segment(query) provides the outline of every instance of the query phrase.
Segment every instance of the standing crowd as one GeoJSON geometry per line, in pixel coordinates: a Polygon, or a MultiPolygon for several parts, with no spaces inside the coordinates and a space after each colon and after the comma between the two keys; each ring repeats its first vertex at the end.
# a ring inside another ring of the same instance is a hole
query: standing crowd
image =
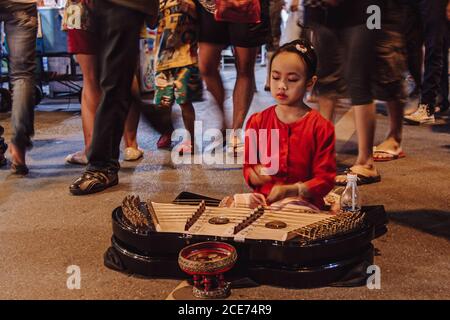
{"type": "MultiPolygon", "coordinates": [[[[224,111],[225,91],[219,67],[224,49],[232,46],[236,70],[236,80],[233,91],[233,119],[230,125],[223,122],[220,128],[223,132],[229,127],[233,130],[225,148],[234,153],[245,151],[244,177],[249,186],[267,202],[275,202],[287,197],[302,197],[318,208],[323,206],[323,198],[335,185],[346,185],[348,172],[357,175],[359,184],[375,183],[382,180],[374,162],[395,160],[405,156],[402,147],[402,126],[404,121],[413,124],[433,124],[437,116],[448,111],[448,30],[450,6],[448,0],[303,0],[245,0],[256,8],[257,22],[221,19],[219,13],[228,8],[239,8],[241,0],[68,0],[65,9],[64,29],[68,31],[68,52],[75,54],[83,74],[82,119],[85,148],[67,156],[66,162],[86,165],[86,170],[70,186],[70,192],[75,195],[92,194],[118,184],[120,141],[124,139],[124,160],[133,161],[144,156],[136,140],[139,117],[140,93],[136,75],[141,29],[146,26],[157,30],[154,49],[155,61],[155,83],[154,104],[169,108],[175,103],[181,107],[184,126],[188,134],[176,148],[180,155],[195,153],[194,135],[195,103],[202,100],[204,86],[211,94],[219,110],[224,111]],[[358,154],[353,165],[341,173],[336,173],[333,120],[336,107],[342,98],[348,98],[353,109],[358,143],[358,154]],[[241,133],[253,97],[255,85],[255,62],[259,50],[264,44],[267,51],[267,78],[264,89],[271,92],[276,104],[249,118],[246,128],[254,130],[259,137],[261,130],[278,129],[279,135],[265,137],[267,144],[241,133]],[[280,44],[283,7],[290,14],[302,9],[301,33],[286,44],[280,44]],[[375,100],[386,101],[390,127],[382,144],[374,145],[376,114],[375,100]],[[258,156],[251,162],[252,154],[258,155],[271,145],[273,138],[279,143],[279,172],[267,175],[267,168],[258,156]],[[318,102],[319,110],[315,111],[305,104],[307,93],[318,102]],[[418,101],[410,114],[404,114],[407,101],[418,101]],[[406,90],[407,73],[414,82],[413,88],[406,90]]],[[[32,146],[34,97],[35,41],[37,30],[37,8],[34,0],[3,0],[0,9],[0,20],[4,21],[9,53],[9,73],[13,90],[11,157],[11,169],[14,174],[27,175],[26,152],[32,146]]],[[[7,164],[4,155],[7,146],[0,137],[0,165],[7,164]]],[[[170,146],[170,130],[159,139],[158,146],[170,146]]]]}

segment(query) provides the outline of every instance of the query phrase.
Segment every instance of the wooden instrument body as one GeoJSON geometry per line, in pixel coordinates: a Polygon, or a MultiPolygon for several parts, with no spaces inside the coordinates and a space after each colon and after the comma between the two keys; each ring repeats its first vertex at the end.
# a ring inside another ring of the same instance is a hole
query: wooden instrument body
{"type": "MultiPolygon", "coordinates": [[[[230,272],[232,276],[241,277],[249,277],[258,283],[286,287],[304,288],[324,286],[339,281],[349,273],[355,266],[363,264],[371,265],[373,261],[373,248],[371,241],[376,237],[386,232],[386,215],[382,206],[364,207],[368,217],[368,223],[356,231],[308,244],[302,244],[294,239],[285,242],[268,240],[257,240],[247,239],[243,242],[237,242],[232,238],[174,233],[165,233],[153,231],[140,232],[124,223],[122,210],[120,206],[113,211],[112,218],[113,233],[112,245],[105,254],[105,265],[116,270],[150,277],[181,278],[186,278],[186,274],[182,272],[178,265],[177,260],[180,250],[189,245],[200,242],[209,241],[220,241],[230,243],[236,248],[238,255],[238,260],[235,266],[230,272]]],[[[179,197],[188,197],[194,199],[201,196],[183,193],[179,197]]]]}

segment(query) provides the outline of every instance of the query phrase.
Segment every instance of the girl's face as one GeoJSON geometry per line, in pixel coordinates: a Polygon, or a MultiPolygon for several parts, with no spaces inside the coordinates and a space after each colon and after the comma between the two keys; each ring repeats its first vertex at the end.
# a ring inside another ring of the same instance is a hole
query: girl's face
{"type": "Polygon", "coordinates": [[[271,78],[270,87],[272,96],[274,97],[278,104],[292,106],[301,105],[306,92],[312,89],[316,79],[316,76],[309,80],[306,79],[306,66],[304,62],[297,54],[290,52],[282,52],[276,56],[272,62],[271,71],[271,78]]]}

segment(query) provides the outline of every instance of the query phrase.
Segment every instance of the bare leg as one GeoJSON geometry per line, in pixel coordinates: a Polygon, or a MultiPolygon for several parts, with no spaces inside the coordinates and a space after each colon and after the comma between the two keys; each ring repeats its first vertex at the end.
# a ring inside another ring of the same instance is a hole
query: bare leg
{"type": "Polygon", "coordinates": [[[22,149],[16,146],[15,144],[11,143],[10,146],[10,151],[12,163],[16,165],[25,165],[25,156],[26,152],[25,149],[22,149]]]}
{"type": "MultiPolygon", "coordinates": [[[[377,146],[377,149],[382,150],[388,150],[393,152],[397,152],[401,146],[402,138],[403,117],[404,111],[404,104],[399,101],[387,101],[387,106],[389,114],[389,120],[390,128],[386,138],[381,144],[377,146]]],[[[377,159],[383,159],[393,157],[389,154],[380,153],[376,154],[377,159]]]]}
{"type": "Polygon", "coordinates": [[[125,148],[131,147],[137,149],[138,149],[137,136],[137,132],[140,116],[139,106],[141,102],[140,101],[140,91],[138,81],[136,76],[135,76],[132,83],[132,102],[127,117],[125,124],[123,137],[125,145],[125,148]]]}
{"type": "Polygon", "coordinates": [[[81,68],[83,76],[83,83],[81,107],[81,112],[83,131],[85,143],[85,149],[84,153],[87,154],[87,150],[89,150],[92,138],[95,116],[97,108],[98,107],[101,95],[101,91],[99,83],[97,63],[97,59],[95,55],[77,54],[76,58],[81,68]]]}
{"type": "Polygon", "coordinates": [[[400,146],[402,139],[403,115],[404,111],[404,104],[399,101],[391,101],[386,103],[387,105],[389,114],[390,130],[386,139],[393,138],[400,146]]]}
{"type": "Polygon", "coordinates": [[[326,119],[332,122],[334,122],[334,113],[337,102],[337,98],[323,97],[319,96],[318,99],[319,106],[319,110],[322,116],[326,119]]]}
{"type": "Polygon", "coordinates": [[[195,112],[193,105],[190,101],[186,103],[180,105],[182,111],[182,115],[185,128],[187,129],[190,135],[191,141],[188,142],[190,142],[192,146],[194,146],[195,140],[194,132],[195,112]]]}
{"type": "MultiPolygon", "coordinates": [[[[215,100],[223,115],[224,113],[224,106],[225,92],[222,80],[219,69],[221,58],[221,53],[225,46],[214,44],[201,42],[199,45],[199,67],[201,75],[206,84],[207,90],[211,93],[215,100]]],[[[222,128],[225,128],[225,117],[223,117],[223,124],[222,128]]]]}
{"type": "Polygon", "coordinates": [[[237,77],[233,93],[233,103],[234,107],[233,114],[233,129],[241,129],[253,98],[254,92],[253,88],[254,84],[254,68],[257,52],[257,48],[248,48],[236,47],[235,50],[236,65],[237,71],[237,77]]]}
{"type": "Polygon", "coordinates": [[[266,75],[266,79],[265,83],[264,90],[269,91],[270,89],[270,76],[271,78],[270,71],[270,64],[272,57],[274,53],[273,51],[267,51],[266,56],[266,71],[267,71],[266,75]]]}
{"type": "Polygon", "coordinates": [[[374,137],[375,132],[376,118],[376,112],[375,105],[376,104],[372,103],[367,105],[358,105],[354,106],[355,116],[355,124],[358,140],[358,156],[355,165],[363,167],[367,169],[375,171],[372,154],[374,137]]]}
{"type": "MultiPolygon", "coordinates": [[[[376,121],[376,112],[375,103],[364,105],[358,105],[354,106],[355,116],[355,124],[358,141],[358,156],[356,162],[351,168],[352,171],[367,177],[373,177],[379,175],[374,165],[373,154],[373,145],[376,121]]],[[[342,175],[336,177],[336,182],[341,183],[346,181],[346,177],[342,175]]]]}

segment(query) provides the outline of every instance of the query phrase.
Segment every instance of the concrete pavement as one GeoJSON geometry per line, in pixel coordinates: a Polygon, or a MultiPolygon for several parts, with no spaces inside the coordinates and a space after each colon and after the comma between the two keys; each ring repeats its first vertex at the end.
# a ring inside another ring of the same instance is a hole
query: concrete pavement
{"type": "MultiPolygon", "coordinates": [[[[103,267],[103,253],[109,246],[111,234],[111,210],[118,206],[125,195],[132,193],[159,201],[171,201],[180,191],[190,191],[220,198],[230,192],[243,192],[247,189],[242,178],[241,170],[236,166],[174,165],[170,159],[170,152],[156,149],[157,133],[141,121],[138,136],[139,145],[145,150],[144,159],[134,163],[122,163],[119,185],[99,194],[75,198],[69,194],[68,185],[83,171],[82,167],[65,164],[64,157],[69,153],[81,150],[83,143],[78,104],[46,105],[37,107],[35,147],[29,154],[30,173],[28,177],[18,178],[11,176],[7,168],[0,168],[0,299],[166,299],[181,282],[168,279],[146,279],[125,275],[103,267]],[[66,283],[69,276],[66,272],[70,264],[81,267],[81,290],[68,290],[66,283]]],[[[295,290],[265,286],[234,290],[231,299],[450,299],[450,136],[449,119],[441,120],[434,126],[405,126],[403,148],[407,154],[406,158],[377,165],[382,175],[381,183],[361,187],[364,204],[384,204],[390,218],[389,233],[373,242],[379,253],[374,260],[381,269],[381,290],[370,290],[365,287],[355,288],[325,288],[306,290],[295,290]]],[[[356,138],[348,121],[339,134],[339,165],[351,165],[356,153],[356,138]]],[[[197,120],[206,120],[210,128],[216,126],[220,120],[213,105],[208,101],[196,104],[197,120]]],[[[250,113],[263,109],[272,103],[270,95],[262,91],[264,70],[258,67],[258,92],[255,96],[250,113]]],[[[387,129],[388,120],[381,107],[378,116],[376,141],[381,142],[387,129]]],[[[228,98],[234,81],[234,73],[227,69],[225,73],[228,98]]],[[[5,127],[7,141],[10,133],[9,115],[0,113],[0,122],[5,127]]],[[[181,126],[179,109],[175,108],[174,117],[177,126],[181,126]]],[[[349,109],[339,107],[337,121],[341,119],[349,109]]],[[[229,120],[231,101],[229,97],[227,112],[229,120]]]]}

